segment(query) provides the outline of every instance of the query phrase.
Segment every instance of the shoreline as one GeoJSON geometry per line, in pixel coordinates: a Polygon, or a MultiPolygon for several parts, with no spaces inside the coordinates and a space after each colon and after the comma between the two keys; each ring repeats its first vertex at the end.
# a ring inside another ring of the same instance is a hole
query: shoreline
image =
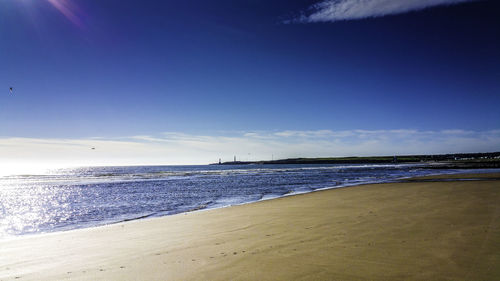
{"type": "Polygon", "coordinates": [[[18,238],[29,237],[34,237],[44,235],[55,234],[88,229],[103,227],[124,223],[154,219],[192,213],[209,211],[228,208],[261,202],[318,192],[331,190],[348,188],[360,186],[393,183],[422,182],[442,182],[464,180],[459,177],[477,176],[473,179],[465,179],[469,181],[473,181],[488,180],[488,174],[500,174],[500,169],[495,168],[489,169],[483,169],[481,168],[473,172],[468,169],[464,171],[460,171],[449,173],[433,173],[424,176],[393,178],[395,179],[377,182],[370,182],[347,184],[337,186],[323,187],[307,191],[295,191],[287,193],[274,197],[263,199],[265,195],[260,199],[252,201],[214,207],[202,208],[197,207],[190,210],[172,214],[162,215],[153,214],[138,216],[140,217],[129,218],[118,221],[105,222],[98,224],[72,228],[55,230],[53,231],[40,232],[12,235],[8,235],[0,238],[0,242],[7,240],[14,240],[18,238]],[[476,171],[481,169],[480,173],[476,171]]]}
{"type": "MultiPolygon", "coordinates": [[[[123,280],[146,279],[151,280],[172,279],[193,280],[318,279],[370,279],[374,280],[429,279],[497,279],[500,273],[496,266],[500,261],[498,237],[500,237],[499,209],[496,205],[499,199],[500,173],[492,174],[469,175],[461,174],[460,177],[494,177],[478,181],[413,182],[372,184],[325,190],[234,206],[131,221],[97,227],[29,236],[22,236],[0,241],[0,280],[123,280]]],[[[439,179],[447,176],[430,176],[439,179]]]]}

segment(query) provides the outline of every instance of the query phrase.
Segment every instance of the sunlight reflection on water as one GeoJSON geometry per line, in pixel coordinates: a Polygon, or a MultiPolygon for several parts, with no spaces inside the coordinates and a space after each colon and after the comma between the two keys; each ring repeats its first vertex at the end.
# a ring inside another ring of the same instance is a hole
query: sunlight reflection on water
{"type": "Polygon", "coordinates": [[[427,170],[416,165],[263,165],[217,166],[155,166],[121,167],[92,167],[52,170],[43,174],[29,174],[0,177],[0,239],[7,236],[67,230],[100,225],[127,220],[155,216],[160,216],[207,208],[215,208],[324,189],[370,183],[394,181],[400,178],[438,173],[456,173],[458,170],[427,170]]]}

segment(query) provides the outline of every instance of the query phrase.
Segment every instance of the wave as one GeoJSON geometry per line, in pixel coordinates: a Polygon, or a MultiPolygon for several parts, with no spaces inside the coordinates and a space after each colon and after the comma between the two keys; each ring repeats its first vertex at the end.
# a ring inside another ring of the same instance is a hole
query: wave
{"type": "MultiPolygon", "coordinates": [[[[306,171],[336,171],[340,173],[346,173],[351,170],[374,169],[402,169],[408,167],[412,167],[417,168],[423,166],[420,164],[367,164],[337,165],[319,166],[313,164],[306,166],[302,165],[298,167],[292,167],[296,165],[286,165],[286,167],[261,167],[264,165],[250,165],[240,166],[234,169],[220,168],[217,166],[209,166],[217,168],[211,169],[182,171],[170,170],[172,166],[165,166],[166,170],[154,171],[137,171],[133,168],[124,169],[120,166],[121,172],[110,172],[108,171],[100,172],[99,169],[93,170],[89,167],[83,168],[64,170],[57,170],[54,174],[40,175],[20,175],[0,177],[0,181],[18,181],[34,183],[67,184],[90,184],[110,182],[144,181],[149,180],[178,179],[196,177],[252,175],[274,174],[287,173],[300,173],[306,171]]],[[[108,168],[113,170],[113,167],[108,168]]]]}
{"type": "Polygon", "coordinates": [[[10,234],[19,235],[74,229],[126,221],[237,205],[315,191],[364,184],[399,181],[403,178],[435,174],[464,172],[460,170],[426,170],[425,166],[412,164],[358,164],[354,165],[276,165],[226,166],[102,167],[58,170],[49,175],[21,175],[0,178],[0,237],[10,234]]]}

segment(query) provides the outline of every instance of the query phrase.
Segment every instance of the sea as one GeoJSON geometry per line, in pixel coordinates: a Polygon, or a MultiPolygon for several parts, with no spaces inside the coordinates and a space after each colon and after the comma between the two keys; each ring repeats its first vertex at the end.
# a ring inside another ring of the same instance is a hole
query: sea
{"type": "Polygon", "coordinates": [[[395,182],[411,177],[435,174],[448,174],[463,173],[465,170],[437,170],[421,164],[376,164],[354,165],[214,165],[192,166],[138,166],[116,167],[85,167],[49,170],[42,174],[9,175],[0,177],[0,240],[18,236],[63,231],[92,227],[139,219],[172,215],[187,212],[219,208],[328,189],[341,188],[357,185],[374,183],[395,182]]]}

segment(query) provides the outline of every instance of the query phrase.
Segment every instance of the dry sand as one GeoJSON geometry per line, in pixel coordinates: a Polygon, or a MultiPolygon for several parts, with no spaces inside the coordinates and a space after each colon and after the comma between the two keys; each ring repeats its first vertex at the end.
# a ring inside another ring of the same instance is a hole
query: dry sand
{"type": "Polygon", "coordinates": [[[493,179],[478,181],[420,182],[368,185],[324,191],[233,207],[130,222],[102,227],[0,241],[0,280],[268,280],[500,280],[500,181],[493,179]]]}

